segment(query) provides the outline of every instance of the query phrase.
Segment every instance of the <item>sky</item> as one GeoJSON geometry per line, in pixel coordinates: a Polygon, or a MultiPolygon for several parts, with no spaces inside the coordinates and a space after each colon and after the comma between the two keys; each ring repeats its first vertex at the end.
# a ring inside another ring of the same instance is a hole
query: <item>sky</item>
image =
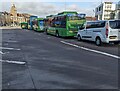
{"type": "MultiPolygon", "coordinates": [[[[27,13],[39,16],[40,17],[44,17],[48,15],[55,14],[56,14],[63,11],[77,11],[79,13],[84,13],[88,16],[94,16],[94,11],[95,7],[99,5],[101,2],[108,1],[108,0],[91,0],[92,1],[88,0],[43,0],[45,1],[41,0],[18,0],[20,1],[16,0],[1,0],[0,3],[0,11],[5,11],[10,12],[10,9],[13,3],[14,3],[17,9],[17,12],[20,13],[27,13]]],[[[120,0],[115,0],[114,1],[114,3],[116,3],[120,0]]],[[[113,0],[109,0],[110,1],[113,1],[113,0]]]]}

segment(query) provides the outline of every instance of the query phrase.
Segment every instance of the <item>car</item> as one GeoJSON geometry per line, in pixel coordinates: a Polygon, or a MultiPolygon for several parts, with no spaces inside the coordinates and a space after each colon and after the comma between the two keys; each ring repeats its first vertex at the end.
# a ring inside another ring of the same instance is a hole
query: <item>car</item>
{"type": "Polygon", "coordinates": [[[102,20],[100,21],[88,21],[80,27],[79,28],[77,35],[77,39],[80,41],[81,40],[86,40],[93,41],[95,42],[97,46],[99,46],[103,43],[107,43],[114,42],[116,44],[120,43],[120,20],[102,20]]]}

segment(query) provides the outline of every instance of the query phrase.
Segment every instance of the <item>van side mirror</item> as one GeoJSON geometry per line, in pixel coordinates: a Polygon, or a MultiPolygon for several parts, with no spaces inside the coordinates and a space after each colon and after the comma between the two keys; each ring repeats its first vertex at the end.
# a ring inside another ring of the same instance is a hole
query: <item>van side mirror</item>
{"type": "Polygon", "coordinates": [[[80,26],[78,26],[79,31],[80,30],[84,29],[84,26],[82,25],[80,26]]]}

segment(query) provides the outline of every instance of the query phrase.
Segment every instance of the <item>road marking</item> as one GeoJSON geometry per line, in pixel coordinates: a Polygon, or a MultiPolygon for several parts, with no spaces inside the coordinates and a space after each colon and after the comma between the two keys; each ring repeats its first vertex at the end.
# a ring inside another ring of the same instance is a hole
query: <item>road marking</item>
{"type": "MultiPolygon", "coordinates": [[[[19,41],[5,41],[5,42],[12,42],[12,43],[15,43],[19,41]]],[[[3,41],[4,42],[4,41],[3,41]]]]}
{"type": "Polygon", "coordinates": [[[0,60],[0,62],[1,62],[9,63],[16,64],[24,65],[26,62],[15,61],[5,60],[0,60]]]}
{"type": "Polygon", "coordinates": [[[6,54],[1,51],[0,52],[0,53],[1,54],[6,54]]]}
{"type": "Polygon", "coordinates": [[[10,48],[4,47],[0,47],[0,49],[11,50],[20,50],[22,49],[10,48]]]}
{"type": "Polygon", "coordinates": [[[84,47],[79,46],[68,42],[62,41],[60,42],[64,44],[65,44],[78,48],[88,51],[100,54],[104,55],[118,59],[120,59],[120,57],[115,55],[104,52],[91,49],[84,47]]]}
{"type": "Polygon", "coordinates": [[[47,37],[49,39],[52,37],[47,37]]]}

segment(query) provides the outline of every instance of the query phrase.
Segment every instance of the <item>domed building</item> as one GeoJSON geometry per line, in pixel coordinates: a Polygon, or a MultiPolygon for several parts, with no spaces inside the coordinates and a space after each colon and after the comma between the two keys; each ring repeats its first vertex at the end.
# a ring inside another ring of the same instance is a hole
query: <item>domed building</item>
{"type": "Polygon", "coordinates": [[[15,5],[16,4],[13,4],[10,9],[10,12],[5,12],[7,11],[2,12],[4,11],[0,12],[0,26],[19,26],[21,22],[25,22],[29,21],[29,17],[32,15],[25,13],[19,13],[18,14],[17,9],[15,5]]]}
{"type": "Polygon", "coordinates": [[[13,21],[13,23],[17,23],[17,17],[18,19],[17,14],[17,10],[14,4],[13,4],[10,10],[11,18],[13,21]]]}
{"type": "Polygon", "coordinates": [[[18,25],[22,22],[27,22],[30,16],[30,14],[23,14],[17,13],[17,9],[15,5],[16,4],[13,4],[10,10],[10,12],[12,23],[13,26],[17,26],[18,25]]]}
{"type": "Polygon", "coordinates": [[[10,15],[11,13],[12,15],[17,17],[17,10],[14,4],[13,4],[10,11],[10,15]]]}

